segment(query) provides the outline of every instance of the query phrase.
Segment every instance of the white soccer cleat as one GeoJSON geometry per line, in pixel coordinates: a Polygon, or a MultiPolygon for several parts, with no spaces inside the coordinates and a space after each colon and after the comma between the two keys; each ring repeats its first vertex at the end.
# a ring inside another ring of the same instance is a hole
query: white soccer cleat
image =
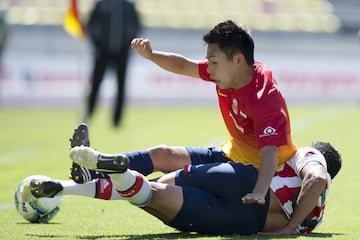
{"type": "Polygon", "coordinates": [[[122,154],[105,154],[98,151],[92,148],[84,146],[76,146],[70,150],[70,158],[76,163],[83,167],[101,172],[110,173],[121,173],[125,172],[128,168],[129,164],[129,160],[126,155],[122,154]]]}
{"type": "Polygon", "coordinates": [[[75,146],[77,147],[73,147],[70,151],[70,157],[73,161],[74,162],[86,168],[91,169],[96,169],[98,160],[99,152],[92,148],[84,146],[75,146]]]}

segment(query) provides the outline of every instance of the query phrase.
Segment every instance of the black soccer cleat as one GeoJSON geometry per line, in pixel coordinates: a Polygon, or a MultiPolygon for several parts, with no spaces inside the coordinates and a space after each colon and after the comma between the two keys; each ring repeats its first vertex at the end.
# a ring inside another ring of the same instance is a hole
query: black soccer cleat
{"type": "Polygon", "coordinates": [[[88,127],[86,123],[82,123],[77,127],[79,128],[74,129],[74,131],[73,136],[69,139],[71,148],[78,146],[84,145],[85,146],[90,146],[89,135],[88,127]]]}
{"type": "Polygon", "coordinates": [[[58,182],[51,180],[32,179],[30,183],[30,190],[32,195],[37,198],[45,197],[46,198],[52,198],[59,192],[63,190],[63,187],[60,182],[58,182]]]}
{"type": "MultiPolygon", "coordinates": [[[[109,177],[106,174],[97,172],[95,170],[91,170],[83,167],[78,164],[73,162],[71,167],[70,170],[70,177],[68,177],[77,183],[78,183],[82,184],[98,178],[105,178],[109,177]]],[[[78,146],[85,146],[90,147],[89,132],[88,127],[86,123],[81,123],[74,131],[73,136],[69,139],[70,141],[70,147],[72,148],[78,146]]]]}
{"type": "Polygon", "coordinates": [[[71,148],[70,154],[70,158],[76,163],[85,168],[95,170],[99,172],[106,173],[123,173],[128,169],[130,162],[127,156],[123,154],[105,154],[98,151],[89,147],[83,146],[78,147],[71,148]]]}

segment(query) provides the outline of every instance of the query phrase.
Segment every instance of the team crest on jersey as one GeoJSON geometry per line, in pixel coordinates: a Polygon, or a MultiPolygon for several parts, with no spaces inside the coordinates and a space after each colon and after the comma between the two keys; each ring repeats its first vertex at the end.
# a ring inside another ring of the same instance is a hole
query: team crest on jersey
{"type": "Polygon", "coordinates": [[[232,103],[232,109],[236,116],[238,113],[238,103],[237,99],[233,98],[232,103]]]}
{"type": "Polygon", "coordinates": [[[277,135],[278,133],[277,134],[276,129],[270,126],[266,127],[263,131],[263,135],[262,133],[259,137],[261,138],[262,137],[277,135]]]}

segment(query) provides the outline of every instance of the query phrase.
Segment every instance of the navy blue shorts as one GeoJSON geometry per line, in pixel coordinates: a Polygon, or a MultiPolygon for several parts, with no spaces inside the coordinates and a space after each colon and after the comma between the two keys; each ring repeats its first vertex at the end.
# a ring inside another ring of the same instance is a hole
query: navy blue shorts
{"type": "Polygon", "coordinates": [[[226,157],[221,149],[217,147],[202,148],[190,147],[186,147],[186,149],[190,156],[191,157],[192,165],[196,165],[208,163],[222,162],[226,162],[230,161],[230,159],[226,157]]]}
{"type": "Polygon", "coordinates": [[[266,202],[264,205],[250,204],[243,204],[241,198],[248,193],[252,191],[256,183],[257,177],[257,170],[252,166],[233,162],[226,158],[218,148],[202,149],[192,148],[188,148],[193,163],[197,165],[186,166],[183,170],[179,170],[175,180],[175,184],[183,187],[184,204],[178,214],[168,225],[180,230],[188,232],[195,232],[207,234],[224,235],[239,234],[244,235],[255,234],[263,229],[265,223],[269,202],[269,192],[266,196],[266,202]]]}

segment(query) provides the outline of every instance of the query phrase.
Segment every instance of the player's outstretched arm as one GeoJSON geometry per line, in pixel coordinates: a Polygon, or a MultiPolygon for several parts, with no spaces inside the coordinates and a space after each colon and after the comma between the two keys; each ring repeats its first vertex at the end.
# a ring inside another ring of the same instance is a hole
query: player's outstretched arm
{"type": "Polygon", "coordinates": [[[175,73],[189,76],[199,78],[198,67],[198,61],[192,60],[178,54],[168,52],[154,51],[151,46],[149,39],[139,38],[134,38],[131,43],[131,47],[136,50],[139,55],[153,62],[165,70],[175,73]]]}

